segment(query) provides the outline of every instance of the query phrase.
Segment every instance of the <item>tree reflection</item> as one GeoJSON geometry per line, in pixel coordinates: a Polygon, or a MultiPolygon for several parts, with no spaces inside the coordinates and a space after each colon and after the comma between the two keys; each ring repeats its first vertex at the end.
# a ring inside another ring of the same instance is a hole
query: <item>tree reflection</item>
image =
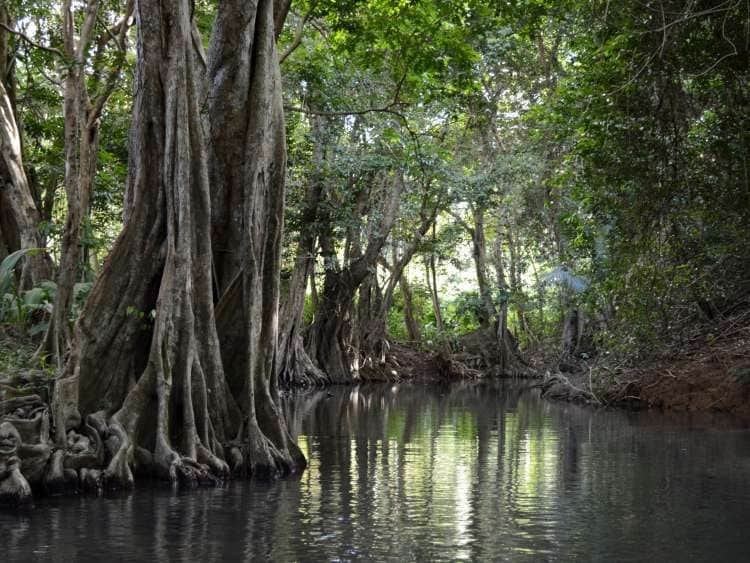
{"type": "Polygon", "coordinates": [[[309,461],[309,468],[296,480],[268,484],[236,482],[225,488],[181,491],[155,486],[114,498],[51,498],[40,500],[36,509],[21,515],[0,513],[1,551],[5,559],[98,560],[117,554],[117,559],[270,560],[532,560],[605,559],[615,554],[647,559],[738,559],[747,551],[742,531],[750,505],[749,474],[750,445],[746,431],[716,432],[715,421],[678,420],[655,414],[596,411],[541,401],[536,394],[514,383],[493,384],[428,387],[413,385],[344,387],[285,397],[283,407],[290,426],[309,461]]]}

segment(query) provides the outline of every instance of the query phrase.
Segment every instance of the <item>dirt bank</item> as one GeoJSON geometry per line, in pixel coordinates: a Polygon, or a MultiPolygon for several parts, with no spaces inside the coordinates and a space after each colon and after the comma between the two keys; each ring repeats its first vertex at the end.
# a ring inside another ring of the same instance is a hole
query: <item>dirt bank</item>
{"type": "Polygon", "coordinates": [[[750,311],[721,321],[710,327],[704,327],[679,347],[670,348],[648,362],[637,366],[609,366],[602,362],[562,363],[563,371],[558,368],[549,372],[542,385],[544,395],[549,398],[606,405],[653,407],[677,411],[715,411],[731,413],[750,420],[750,311]]]}

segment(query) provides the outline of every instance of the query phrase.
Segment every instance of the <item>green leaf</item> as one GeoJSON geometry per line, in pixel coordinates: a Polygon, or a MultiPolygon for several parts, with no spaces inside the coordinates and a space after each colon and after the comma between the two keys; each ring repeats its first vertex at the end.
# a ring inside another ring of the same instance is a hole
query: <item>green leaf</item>
{"type": "Polygon", "coordinates": [[[0,264],[0,294],[4,294],[8,292],[12,285],[13,281],[13,273],[19,261],[25,256],[36,256],[45,251],[41,248],[29,248],[27,249],[22,249],[9,254],[0,264]]]}

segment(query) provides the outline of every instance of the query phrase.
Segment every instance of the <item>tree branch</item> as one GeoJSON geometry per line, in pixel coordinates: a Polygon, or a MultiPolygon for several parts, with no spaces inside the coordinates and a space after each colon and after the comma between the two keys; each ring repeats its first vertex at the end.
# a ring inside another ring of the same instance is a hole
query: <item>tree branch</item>
{"type": "Polygon", "coordinates": [[[474,237],[474,229],[458,214],[452,210],[448,208],[448,213],[454,218],[459,225],[469,233],[472,238],[474,237]]]}
{"type": "Polygon", "coordinates": [[[305,15],[300,19],[296,28],[294,37],[292,42],[282,55],[279,58],[279,64],[282,64],[290,54],[296,50],[301,43],[303,34],[304,26],[311,16],[317,4],[317,0],[314,0],[305,15]]]}
{"type": "Polygon", "coordinates": [[[359,110],[324,111],[314,110],[307,108],[296,106],[291,106],[285,105],[284,108],[287,111],[293,111],[310,115],[316,115],[325,117],[348,116],[363,115],[371,113],[389,113],[397,116],[406,122],[406,117],[401,113],[393,109],[404,104],[399,100],[401,89],[406,78],[406,74],[404,74],[398,83],[392,101],[381,107],[372,107],[359,110]]]}
{"type": "Polygon", "coordinates": [[[127,47],[127,34],[129,29],[133,22],[132,17],[134,6],[134,0],[128,0],[124,17],[116,26],[118,33],[114,40],[119,50],[119,55],[116,62],[110,70],[105,81],[103,90],[97,95],[92,104],[88,115],[87,126],[92,127],[97,119],[101,116],[104,106],[114,91],[117,84],[119,75],[125,62],[127,47]]]}
{"type": "Polygon", "coordinates": [[[55,55],[59,57],[64,58],[64,54],[59,50],[53,47],[49,47],[36,42],[23,32],[11,28],[4,23],[0,22],[0,26],[8,32],[15,35],[19,37],[32,46],[39,49],[55,55]]]}

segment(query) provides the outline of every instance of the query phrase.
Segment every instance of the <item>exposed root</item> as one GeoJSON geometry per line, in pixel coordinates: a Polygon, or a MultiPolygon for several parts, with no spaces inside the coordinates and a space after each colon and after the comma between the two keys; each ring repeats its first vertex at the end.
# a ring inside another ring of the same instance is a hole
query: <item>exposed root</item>
{"type": "Polygon", "coordinates": [[[54,495],[64,494],[69,491],[78,491],[78,474],[76,470],[64,468],[65,450],[58,449],[53,451],[44,480],[44,487],[47,494],[54,495]]]}
{"type": "Polygon", "coordinates": [[[438,355],[437,360],[442,378],[450,380],[474,380],[482,378],[482,372],[476,369],[470,367],[450,357],[447,357],[443,355],[438,355]]]}
{"type": "Polygon", "coordinates": [[[199,444],[197,448],[197,456],[198,462],[204,466],[208,467],[212,474],[222,481],[228,479],[231,474],[229,464],[215,455],[204,446],[199,444]]]}
{"type": "Polygon", "coordinates": [[[27,481],[22,474],[20,468],[20,460],[14,456],[7,460],[7,463],[0,463],[0,506],[4,506],[17,507],[31,504],[32,500],[32,494],[31,489],[27,481]]]}
{"type": "Polygon", "coordinates": [[[83,492],[98,494],[102,492],[102,474],[100,470],[83,468],[79,474],[79,479],[83,492]]]}
{"type": "Polygon", "coordinates": [[[134,447],[127,433],[115,416],[112,421],[109,428],[112,436],[118,443],[118,447],[108,466],[103,475],[103,484],[106,489],[113,490],[117,490],[121,489],[128,490],[132,489],[134,485],[134,477],[131,468],[133,461],[134,447]]]}
{"type": "Polygon", "coordinates": [[[245,478],[249,477],[260,480],[271,480],[290,475],[298,469],[291,455],[284,453],[267,438],[256,424],[251,424],[246,436],[241,429],[240,433],[229,447],[232,476],[245,478]]]}

